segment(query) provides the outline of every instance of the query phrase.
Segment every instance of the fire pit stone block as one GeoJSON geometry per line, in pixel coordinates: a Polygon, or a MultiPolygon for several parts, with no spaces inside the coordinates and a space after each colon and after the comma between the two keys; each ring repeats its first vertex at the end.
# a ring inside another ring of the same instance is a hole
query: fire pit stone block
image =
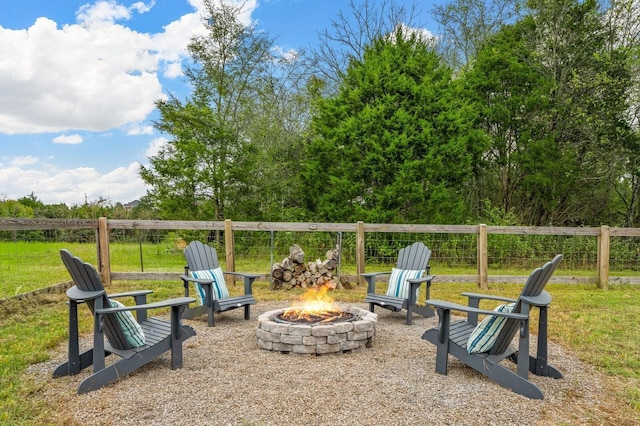
{"type": "Polygon", "coordinates": [[[310,328],[303,325],[290,325],[289,328],[289,333],[290,335],[299,336],[310,336],[312,335],[312,331],[310,328]]]}
{"type": "Polygon", "coordinates": [[[318,325],[314,326],[304,326],[309,328],[312,335],[317,336],[325,336],[335,335],[336,333],[335,326],[333,325],[318,325]]]}

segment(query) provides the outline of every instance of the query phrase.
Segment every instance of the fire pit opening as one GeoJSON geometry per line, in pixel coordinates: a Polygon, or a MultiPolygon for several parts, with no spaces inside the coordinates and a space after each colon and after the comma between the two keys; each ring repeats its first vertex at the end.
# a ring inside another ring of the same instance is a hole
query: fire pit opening
{"type": "Polygon", "coordinates": [[[290,308],[266,312],[258,317],[258,327],[256,331],[258,346],[263,349],[284,353],[313,354],[319,355],[329,353],[353,351],[371,347],[374,343],[377,320],[377,314],[354,307],[343,309],[335,303],[326,294],[328,289],[322,287],[318,290],[311,289],[306,292],[301,301],[290,308]]]}
{"type": "Polygon", "coordinates": [[[349,321],[353,321],[355,317],[352,313],[340,310],[330,310],[317,313],[313,312],[311,313],[307,313],[303,310],[290,308],[284,311],[282,314],[276,315],[275,320],[280,323],[297,324],[323,324],[349,321]]]}

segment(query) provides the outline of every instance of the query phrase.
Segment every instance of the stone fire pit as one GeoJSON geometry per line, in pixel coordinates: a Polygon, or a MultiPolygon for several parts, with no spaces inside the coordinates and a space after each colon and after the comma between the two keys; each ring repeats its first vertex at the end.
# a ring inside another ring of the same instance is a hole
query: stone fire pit
{"type": "Polygon", "coordinates": [[[378,315],[358,308],[352,307],[343,310],[353,315],[352,321],[306,324],[279,322],[278,317],[282,315],[285,309],[280,309],[267,312],[258,317],[258,326],[256,330],[256,335],[258,346],[263,349],[285,353],[310,354],[321,354],[346,352],[360,350],[372,346],[374,342],[378,315]]]}

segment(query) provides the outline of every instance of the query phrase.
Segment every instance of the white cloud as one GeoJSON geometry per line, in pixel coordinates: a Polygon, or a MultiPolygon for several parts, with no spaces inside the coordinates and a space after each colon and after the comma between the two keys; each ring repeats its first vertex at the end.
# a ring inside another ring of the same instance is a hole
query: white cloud
{"type": "Polygon", "coordinates": [[[103,175],[91,167],[85,167],[55,171],[31,169],[14,165],[7,168],[0,169],[0,186],[7,199],[18,199],[33,192],[44,204],[64,203],[68,205],[82,204],[86,200],[96,200],[102,197],[114,203],[119,202],[126,203],[139,198],[145,194],[147,188],[139,176],[140,163],[134,162],[125,167],[119,167],[103,175]]]}
{"type": "Polygon", "coordinates": [[[77,13],[77,24],[59,26],[48,18],[38,18],[28,29],[16,30],[0,28],[0,133],[8,134],[58,132],[72,129],[95,131],[102,131],[145,120],[155,108],[154,101],[165,97],[158,73],[162,71],[165,75],[178,75],[176,69],[186,56],[186,45],[193,34],[202,30],[199,12],[190,13],[167,25],[162,33],[155,34],[139,33],[118,23],[132,18],[133,14],[147,12],[155,2],[137,3],[128,8],[111,0],[81,6],[77,13]]]}
{"type": "Polygon", "coordinates": [[[11,160],[9,164],[12,166],[17,167],[34,164],[38,162],[38,158],[33,156],[18,156],[11,160]]]}
{"type": "Polygon", "coordinates": [[[169,140],[164,137],[158,137],[160,138],[153,139],[150,143],[145,152],[145,155],[147,158],[150,157],[157,155],[160,151],[165,145],[168,141],[169,140]]]}
{"type": "Polygon", "coordinates": [[[133,123],[128,129],[126,133],[128,136],[145,135],[149,135],[153,134],[153,126],[149,125],[142,125],[139,123],[133,123]]]}
{"type": "Polygon", "coordinates": [[[98,1],[93,4],[85,4],[77,11],[76,16],[79,23],[97,22],[114,22],[121,19],[130,19],[131,15],[130,11],[127,7],[118,4],[112,0],[108,0],[106,1],[98,1]]]}
{"type": "Polygon", "coordinates": [[[84,141],[82,137],[80,135],[76,134],[71,134],[73,135],[61,135],[53,139],[53,142],[57,144],[72,144],[70,145],[80,144],[84,141]]]}
{"type": "MultiPolygon", "coordinates": [[[[430,45],[434,45],[437,41],[437,37],[430,31],[424,28],[418,28],[410,27],[404,24],[400,24],[403,34],[408,35],[415,35],[416,38],[420,40],[424,43],[430,45]]],[[[394,34],[393,33],[388,35],[389,37],[393,38],[394,34]]]]}
{"type": "Polygon", "coordinates": [[[168,63],[163,74],[164,77],[172,79],[175,78],[182,76],[184,74],[183,71],[182,64],[178,62],[168,63]]]}
{"type": "Polygon", "coordinates": [[[135,10],[140,13],[144,13],[150,11],[155,5],[155,0],[154,0],[146,4],[143,2],[137,2],[131,5],[130,9],[135,10]]]}

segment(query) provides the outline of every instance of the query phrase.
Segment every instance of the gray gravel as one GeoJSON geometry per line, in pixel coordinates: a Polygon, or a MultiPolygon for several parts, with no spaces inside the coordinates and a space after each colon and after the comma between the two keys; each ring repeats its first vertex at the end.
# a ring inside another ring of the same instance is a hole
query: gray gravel
{"type": "MultiPolygon", "coordinates": [[[[258,348],[255,339],[256,317],[262,312],[287,306],[285,302],[267,302],[253,306],[251,321],[244,321],[241,309],[216,316],[216,327],[208,329],[204,318],[186,322],[196,329],[197,335],[184,343],[184,368],[171,371],[167,354],[127,377],[103,389],[83,395],[76,395],[77,385],[88,373],[57,379],[50,378],[53,368],[66,357],[66,347],[61,347],[52,353],[52,360],[30,368],[28,374],[43,385],[38,398],[43,398],[60,412],[64,423],[75,422],[84,425],[279,425],[294,424],[317,425],[365,425],[466,424],[470,425],[601,424],[607,424],[615,418],[615,408],[603,398],[612,386],[610,380],[555,344],[550,342],[549,361],[566,375],[560,380],[531,376],[531,380],[544,391],[545,401],[530,400],[501,387],[452,358],[447,377],[434,372],[435,347],[421,338],[423,331],[436,326],[437,319],[416,316],[412,326],[404,325],[404,315],[380,309],[376,339],[373,347],[359,352],[317,356],[275,353],[258,348]]],[[[625,419],[616,419],[615,423],[624,425],[625,419]]],[[[365,309],[365,304],[348,304],[365,309]]]]}

